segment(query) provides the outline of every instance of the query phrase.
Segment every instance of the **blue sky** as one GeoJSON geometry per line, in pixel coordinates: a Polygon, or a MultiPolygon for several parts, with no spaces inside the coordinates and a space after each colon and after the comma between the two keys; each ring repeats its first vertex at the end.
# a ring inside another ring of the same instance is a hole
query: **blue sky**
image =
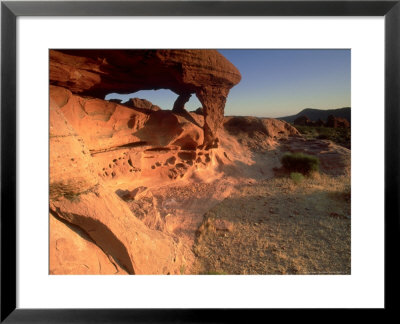
{"type": "MultiPolygon", "coordinates": [[[[242,75],[242,79],[240,83],[230,90],[225,109],[225,115],[246,115],[264,117],[280,117],[295,114],[305,108],[331,109],[351,106],[351,54],[349,50],[244,50],[220,50],[218,51],[236,66],[242,75]]],[[[115,97],[126,99],[130,97],[135,97],[147,99],[164,109],[171,109],[177,96],[169,90],[161,90],[153,91],[141,91],[125,96],[109,95],[105,98],[115,97]]],[[[202,105],[193,94],[191,99],[186,105],[186,110],[194,110],[202,105]]]]}

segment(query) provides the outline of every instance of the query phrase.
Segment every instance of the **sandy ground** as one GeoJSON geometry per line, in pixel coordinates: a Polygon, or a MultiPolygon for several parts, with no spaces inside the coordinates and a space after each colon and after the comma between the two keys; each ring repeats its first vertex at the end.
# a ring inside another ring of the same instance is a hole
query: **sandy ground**
{"type": "MultiPolygon", "coordinates": [[[[260,179],[265,179],[273,177],[273,168],[279,166],[279,159],[275,150],[260,153],[248,152],[239,160],[235,157],[236,164],[217,164],[213,168],[199,169],[180,180],[172,181],[165,181],[157,177],[145,179],[135,183],[135,187],[141,187],[146,188],[141,196],[127,202],[134,215],[141,219],[148,226],[154,229],[160,230],[170,235],[184,247],[184,253],[186,261],[182,274],[196,274],[198,270],[196,256],[193,250],[196,239],[196,234],[204,219],[204,215],[222,201],[235,194],[237,188],[244,184],[255,183],[260,179]]],[[[125,182],[123,178],[112,182],[108,182],[107,186],[117,193],[121,191],[134,189],[131,182],[125,182]]]]}
{"type": "MultiPolygon", "coordinates": [[[[169,234],[181,243],[184,248],[186,263],[180,274],[350,274],[350,226],[351,222],[350,209],[350,179],[349,175],[335,176],[319,173],[305,179],[297,185],[289,177],[277,177],[276,168],[280,167],[280,158],[285,150],[284,146],[268,150],[246,152],[246,159],[238,160],[239,155],[235,157],[235,164],[223,164],[213,169],[200,170],[179,181],[163,183],[149,179],[141,184],[147,188],[144,197],[130,205],[136,216],[142,209],[148,225],[169,234]]],[[[126,188],[123,183],[116,183],[115,188],[126,188]]]]}
{"type": "Polygon", "coordinates": [[[286,178],[265,180],[252,184],[240,185],[233,195],[223,201],[206,213],[204,221],[199,230],[194,250],[197,257],[196,264],[198,273],[211,274],[215,273],[228,274],[350,274],[350,216],[349,183],[347,178],[334,178],[327,176],[318,176],[305,180],[296,186],[291,179],[286,178]]]}

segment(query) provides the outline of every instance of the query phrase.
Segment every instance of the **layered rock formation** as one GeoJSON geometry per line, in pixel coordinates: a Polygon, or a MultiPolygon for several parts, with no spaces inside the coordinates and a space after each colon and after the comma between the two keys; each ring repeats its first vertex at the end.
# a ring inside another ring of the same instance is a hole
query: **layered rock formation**
{"type": "Polygon", "coordinates": [[[240,81],[241,76],[238,70],[216,50],[56,50],[50,50],[50,84],[66,88],[74,93],[103,99],[106,95],[113,92],[124,93],[132,93],[140,90],[161,89],[170,89],[178,95],[174,108],[176,112],[182,111],[184,105],[194,92],[203,106],[205,119],[204,124],[204,145],[209,148],[217,146],[217,132],[222,123],[224,107],[229,90],[240,81]]]}
{"type": "Polygon", "coordinates": [[[91,274],[95,273],[110,274],[122,273],[137,274],[177,274],[184,261],[179,245],[171,236],[149,228],[133,215],[128,206],[113,192],[106,186],[103,178],[99,177],[101,164],[93,157],[90,148],[97,144],[106,149],[121,143],[126,126],[120,128],[116,127],[121,120],[130,121],[124,118],[127,108],[122,108],[113,103],[97,99],[94,103],[74,95],[62,88],[50,87],[50,211],[51,215],[50,232],[50,273],[56,274],[63,273],[91,274]],[[107,133],[107,122],[112,123],[109,129],[111,139],[115,133],[116,138],[111,141],[102,142],[97,130],[104,126],[107,133]],[[65,222],[71,229],[65,229],[57,220],[65,222]],[[110,122],[110,118],[115,114],[121,117],[110,122]],[[84,257],[83,253],[90,253],[89,257],[84,257]]]}
{"type": "Polygon", "coordinates": [[[224,141],[237,146],[234,155],[224,147],[209,151],[201,147],[204,138],[203,129],[205,116],[194,113],[149,109],[154,106],[148,101],[134,100],[131,107],[115,102],[77,95],[62,87],[50,86],[50,274],[76,273],[83,274],[175,274],[187,267],[187,249],[174,234],[177,226],[173,227],[174,218],[169,214],[162,214],[158,208],[165,209],[167,205],[160,205],[147,186],[182,179],[189,179],[192,175],[198,177],[203,169],[207,178],[215,168],[231,167],[238,171],[242,171],[242,164],[235,165],[235,154],[241,158],[246,156],[240,148],[237,140],[247,139],[248,143],[257,142],[261,138],[265,147],[281,139],[298,134],[288,123],[272,119],[260,119],[249,117],[225,117],[221,131],[224,141]]]}

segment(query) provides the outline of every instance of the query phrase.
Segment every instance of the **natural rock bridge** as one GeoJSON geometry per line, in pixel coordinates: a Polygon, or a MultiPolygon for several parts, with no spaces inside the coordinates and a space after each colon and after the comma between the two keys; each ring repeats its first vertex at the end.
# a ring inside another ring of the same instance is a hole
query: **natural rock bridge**
{"type": "Polygon", "coordinates": [[[174,112],[181,112],[193,93],[197,96],[203,107],[204,117],[204,148],[216,147],[218,142],[217,132],[223,121],[225,103],[230,89],[241,80],[240,71],[216,50],[50,50],[50,84],[66,88],[75,93],[96,97],[103,99],[108,94],[113,92],[124,93],[131,93],[141,90],[169,89],[178,95],[173,108],[174,112]]]}

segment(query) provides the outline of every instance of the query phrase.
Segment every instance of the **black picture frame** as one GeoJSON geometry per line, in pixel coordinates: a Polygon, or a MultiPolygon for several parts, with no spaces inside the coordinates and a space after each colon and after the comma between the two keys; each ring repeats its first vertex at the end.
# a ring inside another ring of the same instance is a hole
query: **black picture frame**
{"type": "Polygon", "coordinates": [[[235,322],[241,314],[256,319],[265,310],[239,310],[217,309],[211,310],[175,309],[16,309],[16,189],[16,68],[16,19],[20,16],[384,16],[385,20],[385,213],[385,310],[395,310],[397,306],[395,295],[399,281],[395,265],[398,253],[400,225],[399,216],[400,207],[399,182],[399,162],[400,152],[399,137],[400,115],[399,111],[400,93],[400,0],[393,1],[153,1],[149,2],[143,1],[62,2],[58,1],[5,1],[1,3],[1,322],[10,323],[137,323],[162,322],[166,323],[235,322]]]}

